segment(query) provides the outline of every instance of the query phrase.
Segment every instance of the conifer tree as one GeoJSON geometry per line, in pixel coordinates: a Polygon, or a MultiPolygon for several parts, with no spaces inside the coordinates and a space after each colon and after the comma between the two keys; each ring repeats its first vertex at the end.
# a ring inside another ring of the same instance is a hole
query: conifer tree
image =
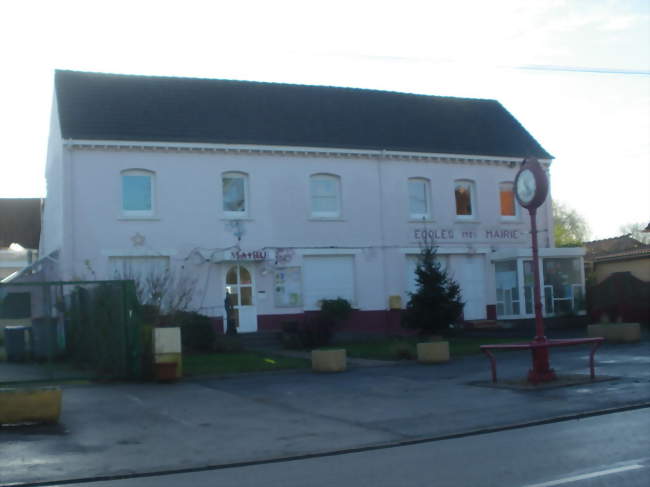
{"type": "Polygon", "coordinates": [[[427,243],[422,248],[416,270],[417,289],[415,293],[410,293],[410,298],[402,317],[402,325],[407,328],[416,329],[422,334],[436,334],[441,333],[449,329],[450,324],[454,323],[461,316],[464,306],[459,285],[454,281],[435,259],[437,251],[434,245],[427,243]]]}

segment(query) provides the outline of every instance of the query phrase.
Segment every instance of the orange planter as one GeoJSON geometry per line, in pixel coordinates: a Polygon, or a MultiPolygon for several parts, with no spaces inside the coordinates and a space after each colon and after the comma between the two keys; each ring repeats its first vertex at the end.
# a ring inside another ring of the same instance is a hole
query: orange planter
{"type": "Polygon", "coordinates": [[[163,382],[169,382],[177,380],[177,363],[173,362],[166,362],[164,363],[156,363],[155,368],[156,380],[163,382]]]}

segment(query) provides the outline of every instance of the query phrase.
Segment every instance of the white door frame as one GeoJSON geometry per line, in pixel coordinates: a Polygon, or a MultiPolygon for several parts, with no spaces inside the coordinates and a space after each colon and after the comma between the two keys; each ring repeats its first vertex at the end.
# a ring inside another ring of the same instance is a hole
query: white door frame
{"type": "Polygon", "coordinates": [[[237,298],[237,302],[233,304],[233,308],[237,310],[238,326],[237,331],[240,333],[258,332],[257,321],[257,315],[255,299],[255,282],[253,268],[253,264],[249,264],[238,262],[231,262],[226,264],[224,272],[224,292],[229,289],[236,291],[237,298]],[[242,300],[242,288],[250,288],[250,305],[245,305],[241,304],[242,300]],[[242,268],[249,273],[250,279],[250,284],[241,284],[241,270],[242,268]],[[228,283],[228,273],[234,266],[236,269],[236,283],[228,283]]]}

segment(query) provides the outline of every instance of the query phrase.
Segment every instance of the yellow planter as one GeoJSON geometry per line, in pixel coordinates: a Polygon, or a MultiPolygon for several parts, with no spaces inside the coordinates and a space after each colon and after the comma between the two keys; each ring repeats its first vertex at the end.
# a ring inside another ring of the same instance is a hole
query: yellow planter
{"type": "Polygon", "coordinates": [[[449,346],[449,342],[445,341],[437,341],[439,342],[417,343],[417,352],[418,362],[423,363],[439,363],[448,362],[450,359],[449,346]]]}
{"type": "Polygon", "coordinates": [[[346,370],[346,349],[335,349],[333,350],[314,350],[311,352],[312,368],[313,371],[322,372],[341,372],[346,370]]]}
{"type": "Polygon", "coordinates": [[[18,389],[12,388],[0,389],[0,424],[41,423],[57,423],[60,417],[62,392],[60,388],[56,387],[41,387],[37,388],[22,388],[18,389]]]}
{"type": "Polygon", "coordinates": [[[588,325],[587,329],[589,337],[603,337],[606,341],[617,342],[636,342],[640,341],[641,335],[640,323],[608,323],[606,324],[596,324],[588,325]]]}

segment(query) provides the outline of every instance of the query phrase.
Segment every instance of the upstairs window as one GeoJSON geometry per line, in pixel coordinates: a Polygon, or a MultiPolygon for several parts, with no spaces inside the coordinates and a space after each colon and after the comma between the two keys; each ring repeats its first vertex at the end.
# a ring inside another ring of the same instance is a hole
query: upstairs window
{"type": "Polygon", "coordinates": [[[323,174],[315,174],[310,177],[311,213],[311,217],[322,218],[337,218],[341,216],[340,191],[340,180],[338,176],[323,174]]]}
{"type": "Polygon", "coordinates": [[[455,193],[456,215],[458,219],[474,219],[476,216],[475,187],[473,181],[465,180],[457,180],[455,183],[455,193]]]}
{"type": "Polygon", "coordinates": [[[246,174],[242,173],[235,173],[231,172],[222,174],[222,187],[223,211],[225,216],[234,218],[246,216],[248,213],[248,178],[246,174]]]}
{"type": "Polygon", "coordinates": [[[126,170],[121,172],[122,188],[122,213],[127,216],[152,216],[154,212],[154,172],[143,170],[126,170]]]}
{"type": "Polygon", "coordinates": [[[422,178],[410,178],[408,181],[409,203],[409,210],[410,218],[414,220],[425,220],[430,219],[430,215],[429,200],[430,202],[429,180],[422,178]]]}
{"type": "Polygon", "coordinates": [[[504,182],[499,185],[500,203],[500,214],[503,219],[515,219],[517,216],[517,207],[515,202],[514,185],[512,182],[504,182]]]}

